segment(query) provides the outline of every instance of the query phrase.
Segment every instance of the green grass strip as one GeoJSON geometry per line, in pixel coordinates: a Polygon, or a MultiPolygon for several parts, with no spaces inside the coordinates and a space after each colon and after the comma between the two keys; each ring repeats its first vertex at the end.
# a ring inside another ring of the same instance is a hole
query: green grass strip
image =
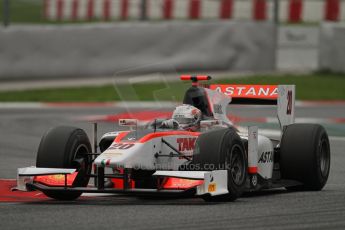
{"type": "MultiPolygon", "coordinates": [[[[39,102],[96,102],[119,101],[125,100],[128,101],[173,100],[182,100],[185,91],[191,84],[177,81],[166,84],[160,83],[129,85],[110,85],[90,87],[62,88],[44,89],[17,91],[0,92],[0,101],[5,102],[24,102],[28,101],[39,102]]],[[[318,74],[303,75],[299,76],[295,75],[271,76],[252,76],[237,78],[222,79],[216,83],[253,84],[296,84],[296,97],[300,100],[345,100],[345,75],[339,74],[316,73],[318,74]]]]}

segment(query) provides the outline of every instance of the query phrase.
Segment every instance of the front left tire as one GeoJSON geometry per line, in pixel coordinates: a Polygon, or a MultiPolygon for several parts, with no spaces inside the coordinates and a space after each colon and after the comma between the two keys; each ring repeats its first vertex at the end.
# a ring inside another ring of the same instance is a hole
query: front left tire
{"type": "MultiPolygon", "coordinates": [[[[50,129],[42,138],[37,153],[36,163],[36,167],[49,168],[76,168],[78,173],[71,187],[86,187],[89,181],[92,167],[91,156],[87,154],[92,152],[91,145],[86,133],[82,129],[68,126],[61,126],[50,129]]],[[[79,192],[47,191],[43,193],[52,198],[60,200],[73,200],[79,197],[83,193],[79,192]]]]}

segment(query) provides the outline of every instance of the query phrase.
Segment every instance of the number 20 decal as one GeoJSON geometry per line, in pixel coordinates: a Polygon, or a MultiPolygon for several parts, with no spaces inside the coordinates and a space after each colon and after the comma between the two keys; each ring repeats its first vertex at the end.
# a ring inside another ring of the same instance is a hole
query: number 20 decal
{"type": "Polygon", "coordinates": [[[129,144],[121,143],[117,143],[112,145],[108,148],[111,149],[119,149],[123,150],[128,149],[134,146],[136,144],[132,144],[128,143],[129,144]]]}
{"type": "Polygon", "coordinates": [[[287,108],[287,112],[285,112],[289,115],[291,115],[292,109],[292,92],[290,89],[287,94],[287,101],[288,99],[287,108]]]}

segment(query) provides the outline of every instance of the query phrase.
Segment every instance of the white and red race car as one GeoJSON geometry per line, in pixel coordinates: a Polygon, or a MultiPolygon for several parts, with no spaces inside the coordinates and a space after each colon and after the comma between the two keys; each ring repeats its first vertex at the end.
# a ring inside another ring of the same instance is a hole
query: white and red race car
{"type": "Polygon", "coordinates": [[[136,119],[120,119],[119,125],[131,127],[126,131],[116,131],[104,134],[99,143],[95,140],[93,152],[89,140],[85,132],[79,128],[63,126],[51,129],[42,138],[37,155],[36,167],[18,168],[17,185],[18,190],[38,190],[52,198],[63,200],[77,199],[82,193],[117,193],[133,195],[166,196],[199,196],[208,201],[232,201],[241,196],[242,192],[283,187],[292,190],[321,190],[327,182],[330,168],[330,146],[328,136],[324,128],[317,124],[294,124],[295,85],[216,85],[200,86],[199,81],[212,79],[208,76],[195,76],[183,75],[180,79],[192,81],[192,86],[186,91],[183,103],[198,108],[202,113],[202,119],[199,124],[199,129],[194,131],[177,128],[161,128],[161,120],[154,120],[143,128],[139,127],[136,119]],[[257,127],[251,126],[244,132],[233,126],[226,115],[226,110],[229,104],[268,104],[277,105],[277,115],[281,128],[281,137],[274,139],[261,135],[257,127]],[[94,178],[94,183],[89,183],[90,178],[94,178]],[[98,146],[101,152],[97,154],[98,146]]]}

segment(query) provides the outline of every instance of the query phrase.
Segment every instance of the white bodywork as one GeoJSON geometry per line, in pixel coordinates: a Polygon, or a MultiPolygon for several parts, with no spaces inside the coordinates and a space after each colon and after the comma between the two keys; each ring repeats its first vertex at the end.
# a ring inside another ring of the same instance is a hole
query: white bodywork
{"type": "Polygon", "coordinates": [[[274,162],[273,156],[274,148],[272,141],[268,138],[264,136],[259,134],[257,130],[257,127],[253,126],[254,127],[249,127],[249,136],[245,133],[240,133],[240,137],[248,140],[248,167],[257,167],[257,173],[264,178],[267,179],[273,178],[272,177],[274,162]],[[256,129],[256,137],[253,136],[256,129]]]}
{"type": "Polygon", "coordinates": [[[121,149],[113,148],[117,143],[113,143],[112,145],[99,156],[98,156],[94,162],[95,165],[102,167],[115,167],[134,168],[139,167],[146,168],[150,168],[154,165],[153,148],[152,143],[133,143],[131,149],[121,149]]]}
{"type": "Polygon", "coordinates": [[[274,160],[273,157],[273,147],[272,143],[270,139],[264,136],[260,135],[258,135],[258,144],[259,142],[258,149],[258,174],[262,176],[263,178],[268,179],[272,178],[274,160]]]}
{"type": "Polygon", "coordinates": [[[198,136],[186,135],[169,135],[167,136],[158,136],[142,143],[140,141],[130,142],[123,142],[131,146],[129,149],[123,149],[116,147],[119,143],[114,143],[98,157],[96,159],[94,163],[98,166],[113,167],[119,167],[150,170],[158,169],[167,170],[178,170],[179,166],[187,161],[186,159],[174,156],[169,157],[170,153],[177,154],[173,150],[162,142],[162,138],[167,142],[180,151],[186,156],[192,156],[195,142],[198,136]]]}
{"type": "MultiPolygon", "coordinates": [[[[154,176],[161,176],[203,180],[203,183],[197,187],[197,194],[200,195],[206,194],[219,195],[228,193],[227,184],[227,171],[223,170],[207,171],[208,172],[177,171],[180,166],[188,161],[185,157],[192,157],[196,140],[198,137],[199,133],[190,133],[179,130],[171,130],[161,134],[157,131],[140,138],[134,138],[133,140],[119,141],[115,141],[100,155],[95,159],[94,164],[99,167],[140,169],[149,170],[157,170],[154,176]],[[162,141],[162,139],[185,156],[177,156],[178,153],[162,141]],[[151,138],[145,137],[154,133],[151,138]],[[161,170],[170,170],[168,171],[159,171],[161,170]]],[[[242,139],[248,139],[248,163],[249,167],[257,168],[255,172],[265,179],[272,178],[274,162],[274,147],[270,139],[259,134],[257,127],[250,127],[246,133],[239,133],[242,139]]],[[[278,86],[277,113],[280,124],[283,132],[285,126],[294,123],[295,86],[286,85],[278,86]]],[[[231,121],[228,119],[226,110],[228,105],[231,101],[231,97],[225,95],[214,90],[205,89],[211,108],[214,117],[203,125],[208,129],[213,129],[208,125],[215,124],[225,127],[232,125],[231,121]]],[[[31,167],[18,169],[18,189],[25,190],[25,184],[32,181],[32,176],[36,175],[67,174],[75,172],[75,169],[58,169],[36,168],[31,167]]],[[[137,125],[137,121],[122,119],[120,121],[121,125],[133,127],[137,125]]],[[[102,137],[116,137],[123,132],[111,132],[102,137]]]]}
{"type": "Polygon", "coordinates": [[[119,135],[121,132],[122,131],[115,131],[113,132],[109,132],[104,134],[101,138],[101,139],[109,137],[113,137],[111,138],[115,139],[115,137],[119,135]]]}
{"type": "MultiPolygon", "coordinates": [[[[185,156],[192,156],[194,148],[194,144],[181,149],[178,139],[192,140],[193,144],[198,136],[183,135],[170,135],[162,137],[156,137],[144,142],[137,141],[128,143],[133,145],[131,148],[125,149],[116,148],[117,143],[114,143],[94,161],[97,166],[114,167],[137,168],[151,170],[178,170],[179,166],[188,160],[174,156],[169,157],[168,154],[176,154],[171,148],[162,142],[162,138],[175,148],[184,153],[185,156]]],[[[240,133],[241,137],[248,140],[248,163],[249,167],[256,167],[259,175],[266,179],[272,178],[273,167],[274,161],[273,157],[274,153],[274,147],[270,139],[259,134],[257,127],[249,127],[248,133],[240,133]]],[[[294,102],[295,90],[294,86],[288,85],[279,85],[278,90],[277,109],[278,117],[282,126],[290,124],[294,122],[294,102]]],[[[233,125],[227,116],[227,109],[228,105],[231,101],[231,97],[219,92],[216,90],[204,89],[208,98],[214,118],[211,122],[220,121],[220,125],[233,125]]],[[[129,123],[136,124],[134,120],[127,121],[121,120],[121,125],[129,123]]]]}
{"type": "Polygon", "coordinates": [[[200,195],[209,194],[212,196],[227,194],[229,193],[228,188],[228,183],[227,185],[228,179],[228,174],[227,170],[216,170],[214,171],[210,171],[205,173],[204,176],[204,183],[198,186],[197,187],[197,195],[200,195]]]}
{"type": "Polygon", "coordinates": [[[259,159],[258,152],[258,128],[255,126],[251,126],[253,127],[248,127],[248,138],[247,136],[248,142],[248,167],[250,168],[257,169],[258,163],[258,157],[259,159]]]}

